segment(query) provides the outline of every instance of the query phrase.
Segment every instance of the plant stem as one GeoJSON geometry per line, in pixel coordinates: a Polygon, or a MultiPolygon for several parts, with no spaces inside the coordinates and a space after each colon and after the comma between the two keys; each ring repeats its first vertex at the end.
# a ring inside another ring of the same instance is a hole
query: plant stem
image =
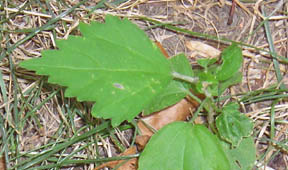
{"type": "Polygon", "coordinates": [[[206,102],[207,102],[208,98],[205,98],[201,103],[197,110],[196,109],[196,113],[195,111],[193,117],[188,121],[194,124],[194,122],[198,116],[200,112],[201,110],[202,112],[202,108],[203,109],[206,102]]]}
{"type": "Polygon", "coordinates": [[[172,72],[172,75],[174,79],[177,79],[182,80],[189,83],[193,84],[197,82],[199,79],[198,78],[185,75],[183,75],[177,72],[172,72]]]}

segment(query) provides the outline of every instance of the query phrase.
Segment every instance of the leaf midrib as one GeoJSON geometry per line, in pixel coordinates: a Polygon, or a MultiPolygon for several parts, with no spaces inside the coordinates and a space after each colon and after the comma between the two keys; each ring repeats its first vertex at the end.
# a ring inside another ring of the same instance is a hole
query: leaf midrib
{"type": "Polygon", "coordinates": [[[36,65],[30,64],[30,66],[44,67],[56,69],[64,69],[76,71],[95,71],[95,72],[99,71],[116,72],[139,72],[149,74],[156,74],[170,76],[172,77],[172,74],[168,74],[160,72],[156,72],[156,71],[154,72],[145,70],[129,69],[115,69],[99,68],[86,68],[76,67],[62,66],[58,66],[44,65],[34,64],[36,65]]]}

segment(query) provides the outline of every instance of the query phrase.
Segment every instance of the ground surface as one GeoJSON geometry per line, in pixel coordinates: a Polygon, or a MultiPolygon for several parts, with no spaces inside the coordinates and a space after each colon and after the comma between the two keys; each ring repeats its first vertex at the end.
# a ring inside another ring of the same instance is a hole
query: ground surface
{"type": "MultiPolygon", "coordinates": [[[[237,94],[259,91],[254,97],[262,99],[264,94],[268,95],[268,100],[255,101],[244,103],[241,111],[253,119],[255,123],[254,133],[257,150],[258,161],[254,168],[282,170],[288,169],[287,143],[288,123],[288,105],[286,92],[282,93],[280,97],[272,98],[280,93],[271,94],[261,93],[261,89],[266,89],[278,84],[271,56],[268,52],[272,44],[268,42],[263,23],[263,8],[267,15],[271,15],[268,21],[275,50],[278,55],[288,58],[288,16],[288,2],[271,0],[253,2],[237,1],[232,24],[228,24],[232,2],[224,0],[216,1],[212,0],[198,1],[183,0],[153,1],[128,1],[124,0],[106,1],[88,1],[74,9],[68,15],[56,18],[61,14],[79,3],[78,1],[31,1],[14,0],[0,2],[1,44],[0,83],[1,87],[0,106],[0,152],[6,159],[6,166],[11,168],[25,160],[34,163],[29,159],[41,152],[49,151],[50,147],[58,143],[65,142],[70,138],[86,132],[102,121],[93,119],[90,115],[91,103],[80,103],[73,99],[65,99],[61,88],[47,83],[46,78],[40,77],[17,66],[20,61],[35,57],[41,57],[41,50],[55,48],[55,39],[63,39],[70,35],[79,35],[77,28],[79,22],[103,21],[104,15],[109,14],[129,18],[148,34],[152,40],[160,42],[171,57],[182,52],[191,60],[191,65],[195,64],[195,60],[210,55],[201,48],[192,50],[187,47],[187,41],[199,41],[221,50],[227,45],[228,41],[219,41],[206,37],[193,36],[161,27],[152,28],[153,24],[140,17],[144,17],[166,23],[195,32],[244,43],[252,46],[242,46],[245,59],[242,69],[243,77],[242,83],[227,90],[225,95],[232,94],[237,101],[237,94]],[[271,125],[271,108],[274,104],[275,111],[275,125],[271,125]],[[271,139],[271,129],[276,131],[271,139]],[[266,51],[260,51],[255,48],[261,49],[266,51]],[[72,117],[67,113],[72,113],[72,117]]],[[[109,133],[95,135],[72,145],[68,145],[54,155],[50,155],[42,161],[34,164],[43,166],[47,165],[48,158],[52,164],[80,148],[86,147],[72,156],[73,159],[84,159],[112,157],[118,154],[130,145],[134,132],[125,124],[118,128],[109,130],[109,133]],[[114,143],[121,142],[122,147],[114,143]]],[[[280,62],[280,69],[283,79],[284,86],[288,86],[287,64],[280,62]]],[[[83,165],[68,167],[62,169],[91,169],[102,163],[100,160],[99,164],[87,163],[83,165]]],[[[0,167],[5,164],[5,159],[2,164],[0,161],[0,167]]]]}

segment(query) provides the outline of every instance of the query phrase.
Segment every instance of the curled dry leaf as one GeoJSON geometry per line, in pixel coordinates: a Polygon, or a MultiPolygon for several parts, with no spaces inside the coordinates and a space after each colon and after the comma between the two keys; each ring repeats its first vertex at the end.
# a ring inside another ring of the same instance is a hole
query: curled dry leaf
{"type": "Polygon", "coordinates": [[[139,130],[142,134],[136,137],[136,142],[140,150],[143,149],[150,138],[153,134],[153,133],[152,129],[157,130],[161,129],[164,126],[175,121],[181,121],[186,120],[195,109],[198,105],[199,104],[195,101],[184,99],[182,99],[182,100],[174,105],[169,107],[165,109],[150,115],[142,118],[141,119],[138,123],[139,130]]]}
{"type": "Polygon", "coordinates": [[[221,51],[209,45],[203,43],[199,41],[190,41],[186,42],[186,47],[190,50],[194,52],[197,52],[209,58],[212,58],[220,56],[221,52],[221,51]]]}
{"type": "MultiPolygon", "coordinates": [[[[204,56],[213,58],[216,57],[220,56],[221,52],[221,51],[217,49],[212,46],[202,43],[204,42],[194,41],[188,41],[190,42],[186,42],[186,47],[193,52],[197,52],[195,53],[200,54],[198,53],[202,54],[204,56]]],[[[256,54],[254,54],[248,50],[243,50],[242,52],[244,57],[255,58],[256,56],[256,54]]],[[[164,50],[162,46],[162,49],[159,47],[161,50],[161,51],[164,50]]],[[[163,54],[166,56],[164,52],[163,54]]]]}
{"type": "MultiPolygon", "coordinates": [[[[103,164],[95,168],[94,169],[94,170],[98,170],[103,168],[105,167],[114,168],[118,165],[124,162],[125,161],[126,161],[125,163],[118,168],[116,169],[119,170],[136,170],[137,168],[137,158],[133,158],[128,160],[124,160],[111,161],[103,164]]],[[[137,151],[136,146],[132,146],[134,147],[131,147],[127,149],[121,154],[118,156],[126,156],[134,154],[136,154],[137,151]]]]}

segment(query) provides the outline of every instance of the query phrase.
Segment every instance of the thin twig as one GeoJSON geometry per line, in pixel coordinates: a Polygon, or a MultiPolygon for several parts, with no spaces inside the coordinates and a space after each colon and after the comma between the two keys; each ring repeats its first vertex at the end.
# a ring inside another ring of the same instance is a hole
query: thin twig
{"type": "MultiPolygon", "coordinates": [[[[4,11],[13,12],[18,12],[29,15],[38,16],[46,18],[52,18],[52,16],[50,15],[36,12],[24,10],[20,11],[19,9],[14,8],[10,8],[4,7],[4,11]]],[[[75,20],[68,18],[61,18],[59,19],[65,21],[69,22],[73,22],[75,20]]]]}

